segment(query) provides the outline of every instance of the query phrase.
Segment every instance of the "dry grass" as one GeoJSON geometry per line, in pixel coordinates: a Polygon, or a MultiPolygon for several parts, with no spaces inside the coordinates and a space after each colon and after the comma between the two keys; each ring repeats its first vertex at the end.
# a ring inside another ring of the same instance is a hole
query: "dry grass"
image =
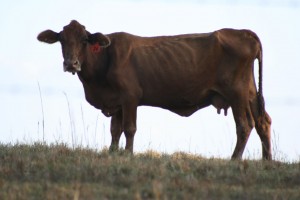
{"type": "Polygon", "coordinates": [[[130,155],[122,151],[110,154],[106,148],[100,152],[90,149],[78,148],[73,150],[64,144],[50,145],[37,144],[31,145],[0,145],[0,199],[19,200],[26,199],[70,199],[74,200],[83,199],[190,199],[294,199],[300,199],[300,162],[290,163],[255,161],[246,160],[242,161],[232,161],[220,159],[209,159],[194,155],[178,152],[171,155],[163,154],[152,151],[130,155]]]}

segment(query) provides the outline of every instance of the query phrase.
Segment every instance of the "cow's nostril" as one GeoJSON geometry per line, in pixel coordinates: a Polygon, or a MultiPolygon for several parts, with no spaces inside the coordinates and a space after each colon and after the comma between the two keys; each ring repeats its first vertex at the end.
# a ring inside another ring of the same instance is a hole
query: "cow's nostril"
{"type": "Polygon", "coordinates": [[[79,65],[79,63],[77,59],[76,61],[74,61],[73,65],[75,66],[79,65]]]}

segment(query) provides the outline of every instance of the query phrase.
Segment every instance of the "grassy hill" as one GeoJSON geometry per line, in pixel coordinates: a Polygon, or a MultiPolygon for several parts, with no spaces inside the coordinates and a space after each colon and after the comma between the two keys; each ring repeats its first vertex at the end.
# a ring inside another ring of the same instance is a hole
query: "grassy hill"
{"type": "Polygon", "coordinates": [[[133,156],[122,151],[112,154],[105,149],[100,152],[94,150],[82,148],[72,149],[63,144],[51,145],[36,144],[32,145],[10,145],[0,144],[0,199],[6,200],[38,199],[70,199],[74,200],[83,199],[161,199],[243,199],[300,199],[300,162],[294,163],[288,163],[244,160],[240,161],[233,161],[215,158],[209,159],[194,155],[179,152],[171,155],[154,152],[137,153],[133,156]]]}

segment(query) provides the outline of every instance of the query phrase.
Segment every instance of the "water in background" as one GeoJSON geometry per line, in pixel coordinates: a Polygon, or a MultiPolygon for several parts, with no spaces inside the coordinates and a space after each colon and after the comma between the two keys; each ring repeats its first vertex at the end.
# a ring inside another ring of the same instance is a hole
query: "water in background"
{"type": "MultiPolygon", "coordinates": [[[[109,120],[85,101],[82,85],[77,77],[63,72],[61,50],[59,44],[48,45],[40,43],[36,40],[37,34],[46,29],[52,29],[59,32],[72,19],[76,19],[85,26],[91,32],[99,31],[105,33],[124,31],[143,36],[166,35],[201,32],[208,32],[225,27],[251,29],[258,34],[263,44],[264,52],[264,93],[266,101],[266,107],[273,120],[272,128],[274,155],[276,159],[288,161],[299,160],[299,129],[297,122],[300,110],[299,73],[299,64],[297,60],[300,50],[300,27],[297,20],[300,19],[299,1],[268,1],[243,4],[238,1],[234,4],[228,4],[222,1],[213,1],[213,3],[201,3],[201,1],[151,1],[119,1],[114,2],[104,1],[91,1],[89,5],[77,2],[70,7],[70,1],[59,2],[59,8],[56,1],[49,3],[30,1],[16,3],[12,2],[4,3],[0,10],[0,23],[1,27],[0,38],[0,83],[1,137],[0,142],[4,143],[25,142],[30,143],[38,141],[55,142],[67,142],[70,146],[79,145],[88,146],[92,148],[102,148],[110,144],[109,120]]],[[[165,152],[184,151],[209,156],[229,158],[234,149],[236,140],[235,131],[235,125],[231,113],[226,117],[217,114],[216,110],[211,107],[199,111],[190,117],[184,118],[159,108],[141,107],[138,110],[138,129],[135,141],[135,151],[144,151],[150,149],[165,152]]],[[[260,142],[257,134],[253,131],[244,154],[245,158],[260,158],[261,151],[260,142]]],[[[125,145],[124,136],[120,142],[125,145]]]]}

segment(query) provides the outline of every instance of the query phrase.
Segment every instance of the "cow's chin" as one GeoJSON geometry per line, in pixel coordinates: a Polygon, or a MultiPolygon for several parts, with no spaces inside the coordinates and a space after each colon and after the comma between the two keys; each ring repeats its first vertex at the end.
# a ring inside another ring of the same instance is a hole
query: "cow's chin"
{"type": "Polygon", "coordinates": [[[75,74],[76,73],[81,71],[81,68],[70,68],[64,67],[64,72],[68,72],[73,74],[74,76],[75,74]]]}

